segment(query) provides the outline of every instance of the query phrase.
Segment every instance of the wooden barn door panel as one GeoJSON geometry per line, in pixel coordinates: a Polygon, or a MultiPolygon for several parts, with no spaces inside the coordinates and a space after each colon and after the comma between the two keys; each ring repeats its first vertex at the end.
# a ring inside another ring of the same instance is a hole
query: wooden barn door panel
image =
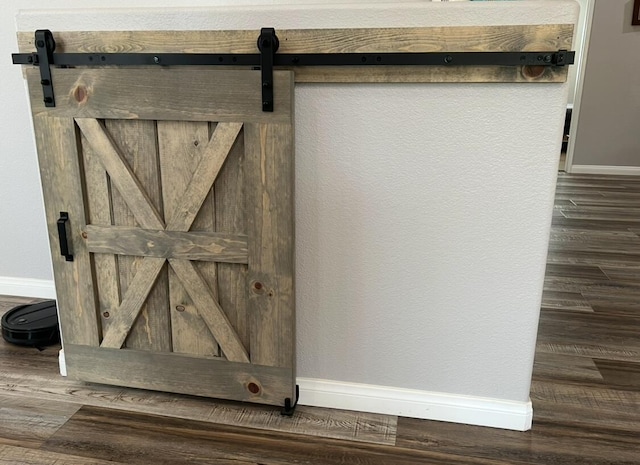
{"type": "MultiPolygon", "coordinates": [[[[69,375],[82,380],[273,404],[295,397],[295,325],[293,279],[293,171],[292,74],[278,71],[275,79],[282,90],[279,109],[270,120],[259,104],[250,109],[246,104],[260,94],[259,71],[148,70],[132,91],[126,107],[121,94],[118,109],[91,104],[113,94],[129,72],[142,70],[108,70],[105,80],[96,71],[55,70],[71,88],[56,90],[57,95],[69,95],[69,100],[49,109],[33,103],[53,253],[57,255],[55,220],[58,211],[70,211],[70,233],[76,261],[54,260],[65,352],[69,375]],[[165,86],[177,82],[202,82],[206,78],[227,87],[184,92],[178,104],[165,86]],[[229,93],[236,93],[237,109],[229,99],[229,93]],[[56,181],[65,178],[69,184],[62,189],[56,181]],[[135,112],[143,105],[144,120],[135,112]],[[150,118],[157,106],[157,119],[150,118]],[[201,99],[210,99],[208,109],[201,99]]],[[[37,74],[27,72],[31,90],[39,85],[37,74]]]]}

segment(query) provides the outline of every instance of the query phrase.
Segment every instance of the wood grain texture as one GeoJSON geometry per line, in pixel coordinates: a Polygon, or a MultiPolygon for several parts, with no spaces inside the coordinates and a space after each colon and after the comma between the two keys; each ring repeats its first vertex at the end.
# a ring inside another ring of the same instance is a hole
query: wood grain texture
{"type": "Polygon", "coordinates": [[[469,83],[559,83],[566,82],[568,74],[568,68],[537,68],[533,70],[529,68],[498,66],[427,66],[423,67],[401,66],[392,67],[370,67],[363,70],[362,67],[292,67],[297,83],[351,83],[355,82],[366,83],[444,83],[448,82],[469,83]]]}
{"type": "Polygon", "coordinates": [[[291,125],[253,125],[245,125],[245,203],[247,211],[247,234],[249,238],[249,270],[248,281],[251,291],[248,302],[251,328],[251,361],[260,365],[294,367],[295,319],[294,268],[294,213],[293,181],[294,171],[293,130],[291,125]]]}
{"type": "Polygon", "coordinates": [[[117,462],[103,460],[96,458],[90,458],[70,455],[66,453],[58,453],[30,448],[13,446],[0,445],[0,465],[95,465],[125,465],[117,462]]]}
{"type": "Polygon", "coordinates": [[[100,122],[94,119],[84,118],[76,118],[76,122],[95,154],[99,156],[100,161],[110,175],[111,181],[117,189],[138,222],[143,227],[149,229],[164,229],[164,223],[158,211],[154,206],[141,183],[127,162],[111,136],[100,122]]]}
{"type": "Polygon", "coordinates": [[[115,416],[107,409],[85,407],[42,447],[47,450],[96,457],[132,464],[173,464],[216,463],[287,465],[306,463],[310,464],[343,465],[349,464],[370,465],[394,464],[403,465],[428,464],[443,465],[462,464],[505,465],[509,463],[521,463],[448,455],[429,451],[312,437],[302,435],[241,428],[129,413],[125,413],[115,416]],[[80,446],[76,440],[80,435],[84,438],[80,446]]]}
{"type": "Polygon", "coordinates": [[[285,368],[259,366],[253,364],[232,362],[218,358],[206,358],[183,354],[140,351],[129,349],[92,348],[87,346],[65,345],[65,355],[70,376],[75,372],[80,372],[84,381],[138,388],[179,393],[273,405],[283,405],[290,391],[289,381],[291,369],[285,368]],[[255,395],[248,388],[249,383],[255,383],[260,389],[255,395]]]}
{"type": "Polygon", "coordinates": [[[108,331],[104,335],[100,346],[107,348],[121,348],[138,317],[143,306],[166,261],[161,258],[145,257],[138,268],[137,273],[129,285],[120,305],[115,314],[112,320],[108,331]]]}
{"type": "MultiPolygon", "coordinates": [[[[230,151],[214,185],[215,197],[216,231],[246,236],[246,218],[244,202],[244,134],[242,130],[230,151]]],[[[219,302],[236,331],[244,346],[250,352],[250,333],[247,303],[248,296],[247,273],[247,266],[243,265],[223,263],[217,263],[218,279],[218,296],[219,302]]]]}
{"type": "Polygon", "coordinates": [[[58,305],[67,310],[60,313],[60,325],[68,342],[97,346],[99,342],[99,330],[96,315],[97,311],[89,252],[85,249],[81,233],[86,224],[85,209],[82,196],[81,178],[78,167],[78,152],[76,128],[71,118],[54,118],[46,116],[34,116],[33,120],[44,199],[58,305]],[[69,212],[69,238],[74,258],[74,262],[67,262],[60,254],[60,247],[56,224],[61,211],[69,212]]]}
{"type": "Polygon", "coordinates": [[[603,377],[594,360],[588,357],[551,353],[537,352],[535,357],[534,368],[534,375],[535,379],[547,380],[570,381],[578,383],[586,383],[599,382],[603,381],[603,377]]]}
{"type": "MultiPolygon", "coordinates": [[[[167,219],[171,221],[173,212],[176,212],[188,186],[193,178],[196,167],[200,165],[204,156],[203,152],[208,148],[210,143],[209,126],[208,122],[158,121],[159,158],[161,169],[163,201],[167,219]]],[[[213,356],[220,356],[219,346],[199,314],[195,305],[173,269],[169,269],[169,294],[171,314],[171,329],[174,352],[213,356]]],[[[213,195],[210,191],[196,215],[192,228],[200,230],[215,231],[215,208],[213,195]]],[[[217,273],[217,265],[210,263],[199,263],[198,267],[215,296],[218,292],[217,273]]]]}
{"type": "MultiPolygon", "coordinates": [[[[139,185],[140,195],[148,200],[150,210],[158,214],[158,221],[163,222],[163,213],[159,169],[157,158],[157,133],[154,121],[140,121],[106,120],[105,129],[117,148],[121,151],[122,162],[131,172],[134,181],[139,185]]],[[[171,351],[172,343],[168,327],[169,321],[169,314],[167,294],[167,269],[161,269],[125,341],[126,347],[150,350],[171,351]]],[[[114,225],[135,226],[147,224],[136,219],[135,209],[130,206],[125,191],[121,192],[117,187],[111,189],[114,221],[114,225]]],[[[136,274],[142,267],[143,257],[118,256],[119,282],[122,300],[136,274]]],[[[111,176],[111,182],[115,183],[115,172],[111,176]]]]}
{"type": "Polygon", "coordinates": [[[176,202],[176,206],[167,224],[167,230],[176,231],[187,231],[191,226],[209,193],[241,129],[243,123],[219,123],[216,127],[210,141],[205,150],[182,197],[176,202]]]}
{"type": "MultiPolygon", "coordinates": [[[[103,120],[75,116],[79,137],[89,149],[88,157],[95,157],[103,168],[93,167],[91,175],[97,179],[99,192],[93,192],[93,198],[108,192],[111,201],[93,206],[93,210],[104,206],[105,211],[99,219],[102,225],[85,225],[82,231],[84,249],[92,241],[94,255],[118,255],[109,264],[117,263],[118,277],[106,291],[111,294],[119,293],[119,305],[107,304],[99,309],[104,320],[101,348],[120,348],[170,352],[176,339],[180,353],[200,352],[202,344],[190,342],[204,333],[210,333],[203,353],[212,356],[222,355],[232,362],[249,363],[251,359],[244,343],[251,344],[251,330],[262,334],[262,345],[267,349],[267,338],[295,335],[291,328],[279,328],[294,324],[293,311],[281,319],[274,312],[252,327],[250,323],[247,297],[235,300],[239,292],[248,293],[245,269],[227,269],[226,280],[236,279],[224,302],[231,316],[239,325],[242,335],[238,334],[218,301],[217,267],[215,263],[192,264],[189,260],[200,262],[221,260],[245,265],[249,262],[248,234],[239,235],[242,243],[237,247],[238,234],[217,233],[215,183],[229,154],[245,147],[244,141],[236,142],[244,124],[240,121],[199,121],[192,111],[186,107],[174,114],[188,123],[166,120],[128,119],[108,117],[103,120]],[[202,142],[203,149],[194,151],[190,175],[182,187],[187,160],[177,158],[180,146],[197,147],[202,142]],[[179,294],[174,303],[171,298],[172,286],[179,294]],[[173,273],[170,279],[166,263],[168,259],[173,273]],[[192,128],[197,128],[194,140],[192,128]],[[230,245],[240,250],[230,251],[230,245]],[[236,309],[242,303],[245,309],[236,309]]],[[[243,187],[231,186],[230,179],[242,179],[227,169],[227,180],[217,191],[229,186],[231,195],[222,194],[220,204],[224,210],[221,221],[236,229],[247,213],[243,187]]],[[[152,105],[160,114],[165,107],[173,108],[172,97],[160,86],[149,90],[155,97],[151,99],[114,85],[110,90],[128,99],[120,108],[152,105]]],[[[288,106],[285,112],[264,115],[260,107],[258,120],[268,119],[281,123],[289,128],[291,136],[285,138],[283,147],[292,148],[292,77],[290,72],[278,72],[288,86],[283,94],[288,106]]],[[[293,339],[287,342],[271,341],[271,347],[289,345],[291,350],[283,372],[289,387],[283,395],[273,396],[281,406],[286,398],[294,398],[293,339]]],[[[249,71],[220,75],[228,80],[225,91],[238,99],[243,94],[234,92],[257,73],[249,71]]],[[[84,108],[94,89],[83,83],[74,83],[68,100],[84,108]]],[[[143,73],[149,76],[161,75],[176,84],[191,76],[164,70],[143,73]]],[[[279,238],[266,236],[259,242],[266,256],[279,238]]],[[[249,388],[260,398],[265,388],[259,382],[249,388]]],[[[70,369],[69,374],[79,379],[86,379],[82,371],[70,369]]],[[[281,160],[277,156],[270,169],[276,173],[281,160]]],[[[281,145],[279,140],[267,141],[262,144],[281,145]]],[[[141,73],[136,82],[148,83],[141,73]]],[[[59,107],[45,111],[50,115],[58,111],[59,107]]],[[[275,132],[268,137],[281,137],[284,133],[275,132]]],[[[100,279],[110,276],[108,272],[93,278],[100,279]]],[[[283,170],[292,174],[292,166],[285,166],[283,170]]],[[[287,239],[289,247],[293,247],[293,236],[287,239]]],[[[208,112],[207,118],[215,118],[215,112],[208,112]]],[[[107,68],[99,78],[110,74],[107,68]]],[[[199,95],[198,100],[207,100],[206,96],[199,95]]],[[[77,108],[70,112],[83,113],[77,108]]],[[[219,75],[207,73],[209,78],[219,75]]]]}
{"type": "Polygon", "coordinates": [[[15,398],[11,396],[0,394],[0,445],[13,445],[37,448],[71,417],[81,406],[63,402],[53,402],[30,398],[15,398]]]}
{"type": "MultiPolygon", "coordinates": [[[[352,53],[502,51],[552,51],[571,48],[573,25],[559,24],[555,25],[522,25],[455,27],[277,30],[280,41],[279,53],[352,53]]],[[[256,41],[259,31],[155,31],[54,32],[58,51],[81,52],[154,52],[217,53],[257,53],[256,41]]],[[[343,68],[294,67],[296,82],[566,82],[567,69],[547,70],[541,77],[531,78],[520,67],[406,67],[343,68]]],[[[34,51],[33,33],[18,33],[19,49],[23,52],[34,51]]]]}
{"type": "Polygon", "coordinates": [[[640,362],[624,362],[609,360],[594,359],[594,363],[606,383],[611,386],[617,386],[626,389],[640,391],[640,362]]]}
{"type": "Polygon", "coordinates": [[[98,254],[111,254],[168,258],[234,263],[247,263],[247,236],[210,232],[188,232],[145,230],[138,228],[119,226],[106,227],[89,225],[86,227],[87,237],[87,246],[90,252],[98,254]]]}
{"type": "Polygon", "coordinates": [[[227,359],[234,362],[246,363],[250,362],[249,356],[241,341],[205,280],[192,262],[187,260],[169,259],[169,263],[194,303],[199,314],[216,340],[227,359]]]}
{"type": "Polygon", "coordinates": [[[585,427],[581,427],[570,422],[538,422],[531,431],[525,433],[473,426],[465,426],[439,422],[428,422],[407,418],[399,418],[397,447],[406,447],[454,456],[458,454],[473,457],[502,461],[509,463],[581,465],[586,463],[595,464],[630,464],[636,461],[636,447],[638,443],[634,438],[619,436],[614,431],[595,430],[585,427]]]}
{"type": "MultiPolygon", "coordinates": [[[[86,193],[86,202],[90,224],[108,226],[113,224],[113,206],[111,194],[111,188],[109,176],[85,136],[81,133],[81,142],[84,172],[84,177],[86,193]]],[[[93,272],[99,307],[98,312],[100,320],[101,335],[107,331],[110,323],[110,316],[115,314],[120,304],[120,287],[118,257],[108,254],[93,255],[93,272]]]]}
{"type": "MultiPolygon", "coordinates": [[[[399,28],[369,28],[276,30],[280,43],[279,53],[342,53],[476,51],[490,50],[495,51],[547,50],[552,50],[571,47],[573,24],[552,24],[547,25],[529,25],[399,28]]],[[[134,52],[211,53],[257,53],[256,40],[259,31],[220,31],[210,30],[206,31],[127,31],[53,31],[57,52],[64,53],[134,52]]],[[[32,32],[17,32],[19,50],[23,53],[35,51],[34,36],[32,32]]]]}
{"type": "Polygon", "coordinates": [[[33,114],[45,113],[60,117],[157,120],[183,120],[187,114],[190,121],[261,122],[285,122],[291,120],[291,96],[288,90],[294,75],[288,71],[274,71],[274,113],[262,113],[261,77],[260,71],[232,70],[200,70],[188,68],[166,69],[154,68],[151,74],[148,69],[58,69],[52,69],[52,80],[56,97],[56,108],[46,108],[43,102],[39,71],[35,69],[26,69],[33,114]],[[158,104],[158,93],[163,94],[162,105],[158,104]],[[75,98],[79,95],[83,96],[80,101],[75,98]]]}

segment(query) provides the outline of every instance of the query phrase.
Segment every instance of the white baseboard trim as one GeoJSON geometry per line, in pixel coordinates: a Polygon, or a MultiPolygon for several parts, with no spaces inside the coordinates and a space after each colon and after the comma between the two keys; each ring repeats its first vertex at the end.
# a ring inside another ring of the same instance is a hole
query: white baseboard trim
{"type": "Polygon", "coordinates": [[[630,166],[612,166],[590,165],[574,165],[570,167],[570,174],[588,174],[611,175],[621,175],[640,176],[640,167],[630,166]]]}
{"type": "Polygon", "coordinates": [[[0,295],[6,295],[27,297],[56,299],[54,280],[45,280],[25,278],[3,277],[0,276],[0,295]]]}
{"type": "Polygon", "coordinates": [[[350,410],[393,415],[514,430],[525,431],[531,429],[533,414],[531,401],[521,402],[479,397],[378,386],[372,385],[305,378],[298,378],[297,382],[300,388],[299,404],[303,405],[350,410]]]}

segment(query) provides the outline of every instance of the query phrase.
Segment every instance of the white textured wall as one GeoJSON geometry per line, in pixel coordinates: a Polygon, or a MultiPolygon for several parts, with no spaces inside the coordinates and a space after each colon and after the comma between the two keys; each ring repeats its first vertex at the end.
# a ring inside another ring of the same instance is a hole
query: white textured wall
{"type": "MultiPolygon", "coordinates": [[[[558,156],[568,88],[566,84],[388,84],[380,85],[298,85],[296,89],[296,190],[298,314],[298,376],[524,401],[528,398],[558,156]]],[[[359,27],[571,23],[577,19],[577,5],[571,1],[498,2],[335,5],[331,7],[236,7],[227,9],[77,12],[22,14],[18,20],[19,29],[203,29],[339,27],[359,27]]],[[[0,273],[48,278],[48,260],[32,143],[18,67],[5,70],[11,77],[12,107],[1,108],[3,121],[15,121],[4,139],[20,140],[13,152],[23,162],[11,176],[0,172],[2,193],[9,181],[29,182],[31,193],[23,198],[14,196],[10,210],[24,222],[32,222],[39,253],[26,268],[7,241],[1,239],[2,255],[11,254],[0,273]]],[[[2,228],[0,235],[24,245],[24,237],[2,228]]]]}

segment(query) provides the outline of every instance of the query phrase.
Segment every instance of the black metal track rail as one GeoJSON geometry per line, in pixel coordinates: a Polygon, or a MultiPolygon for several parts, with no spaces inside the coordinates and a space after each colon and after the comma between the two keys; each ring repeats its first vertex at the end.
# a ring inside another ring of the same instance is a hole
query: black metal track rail
{"type": "MultiPolygon", "coordinates": [[[[567,64],[573,64],[574,52],[558,51],[560,52],[490,52],[376,53],[304,54],[275,54],[273,65],[279,67],[302,66],[548,66],[557,67],[563,61],[567,64]]],[[[261,54],[156,53],[54,53],[49,64],[57,67],[114,65],[123,66],[143,66],[147,65],[180,66],[261,66],[261,54]]],[[[13,64],[30,65],[40,65],[37,53],[12,54],[13,64]]]]}
{"type": "Polygon", "coordinates": [[[279,43],[274,28],[262,28],[256,45],[260,53],[250,54],[179,53],[54,53],[55,45],[52,33],[48,30],[39,30],[35,32],[37,52],[12,54],[14,64],[40,66],[45,105],[49,107],[56,106],[51,79],[50,67],[105,66],[244,66],[261,69],[262,79],[263,111],[273,111],[273,67],[310,66],[326,66],[330,67],[353,66],[534,66],[557,67],[574,64],[575,60],[575,52],[565,50],[530,52],[454,52],[402,53],[327,53],[277,54],[279,43]]]}

